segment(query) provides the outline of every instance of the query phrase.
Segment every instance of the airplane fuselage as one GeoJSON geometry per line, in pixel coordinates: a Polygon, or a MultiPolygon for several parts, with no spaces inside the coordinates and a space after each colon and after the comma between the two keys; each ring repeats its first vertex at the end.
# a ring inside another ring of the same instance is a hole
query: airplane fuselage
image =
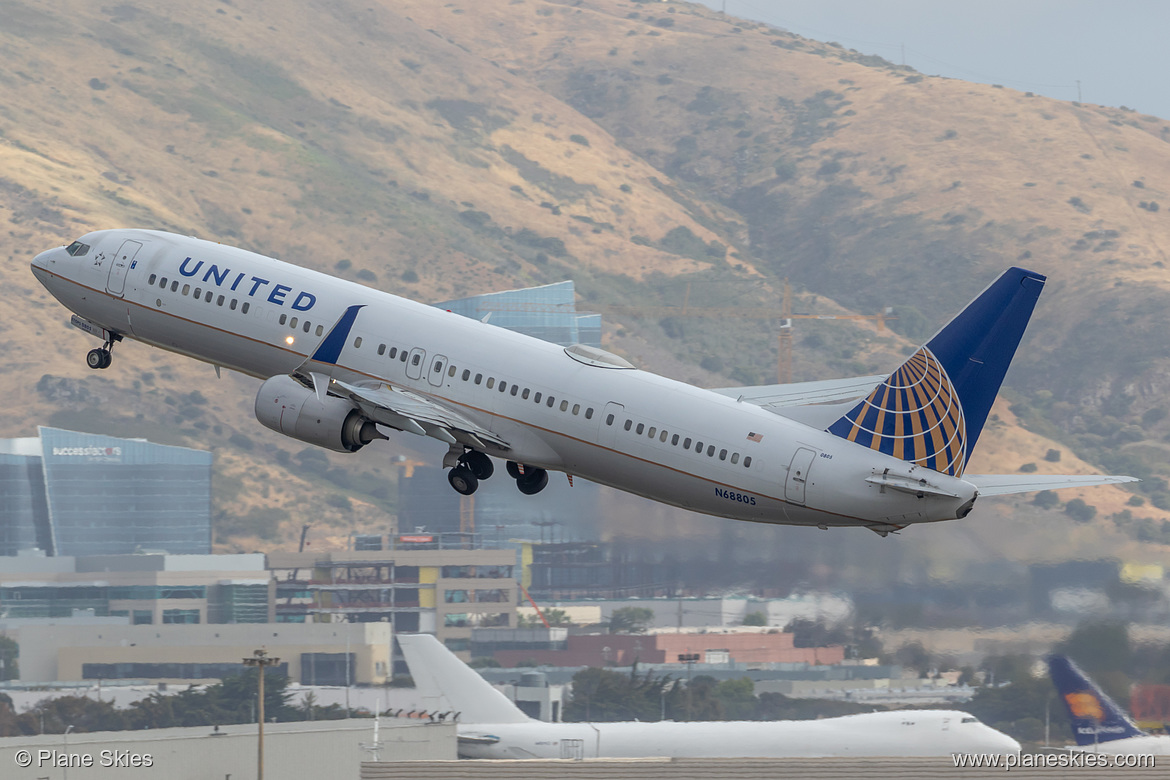
{"type": "Polygon", "coordinates": [[[112,333],[263,379],[290,374],[305,364],[348,308],[362,306],[335,360],[314,369],[346,383],[379,382],[443,403],[487,429],[505,444],[487,443],[485,453],[515,462],[577,476],[688,510],[749,521],[822,526],[862,526],[891,530],[911,523],[943,520],[965,515],[976,495],[975,485],[861,446],[746,403],[641,370],[576,359],[559,346],[331,276],[214,242],[154,231],[127,229],[94,232],[81,239],[90,249],[77,257],[62,247],[39,254],[32,264],[35,275],[60,302],[83,319],[112,333]],[[932,486],[926,495],[887,487],[889,479],[932,486]]]}
{"type": "Polygon", "coordinates": [[[944,756],[956,753],[1018,753],[1019,743],[961,711],[917,711],[871,713],[806,721],[559,723],[530,722],[485,725],[459,724],[459,757],[503,759],[626,757],[666,756],[679,758],[708,757],[944,756]]]}

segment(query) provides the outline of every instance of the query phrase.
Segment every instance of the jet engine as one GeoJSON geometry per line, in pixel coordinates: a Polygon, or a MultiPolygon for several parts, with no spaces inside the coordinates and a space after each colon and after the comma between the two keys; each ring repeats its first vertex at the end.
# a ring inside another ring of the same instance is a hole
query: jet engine
{"type": "Polygon", "coordinates": [[[290,376],[282,375],[269,378],[261,386],[255,399],[255,413],[258,420],[268,428],[293,438],[338,452],[355,452],[375,439],[389,439],[349,401],[328,395],[322,403],[313,390],[305,387],[290,376]]]}

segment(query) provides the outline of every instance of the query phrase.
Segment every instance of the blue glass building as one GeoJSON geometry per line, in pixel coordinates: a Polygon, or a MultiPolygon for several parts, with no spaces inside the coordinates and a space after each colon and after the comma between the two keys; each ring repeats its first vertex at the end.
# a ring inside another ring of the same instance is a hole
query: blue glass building
{"type": "Polygon", "coordinates": [[[137,439],[126,439],[41,427],[38,438],[0,441],[0,555],[16,555],[25,550],[39,549],[50,555],[90,555],[164,551],[174,554],[205,554],[211,551],[211,452],[156,444],[137,439]]]}
{"type": "Polygon", "coordinates": [[[498,292],[438,303],[433,305],[473,319],[486,320],[491,324],[565,346],[578,343],[600,348],[601,332],[601,318],[599,314],[577,313],[574,286],[571,280],[542,286],[498,292]]]}

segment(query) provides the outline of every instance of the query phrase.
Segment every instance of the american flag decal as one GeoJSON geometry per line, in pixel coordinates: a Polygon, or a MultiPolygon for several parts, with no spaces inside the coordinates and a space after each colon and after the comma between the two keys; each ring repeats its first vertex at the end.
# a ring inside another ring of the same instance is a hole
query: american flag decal
{"type": "Polygon", "coordinates": [[[762,434],[754,432],[749,432],[746,439],[756,442],[762,442],[762,434]]]}

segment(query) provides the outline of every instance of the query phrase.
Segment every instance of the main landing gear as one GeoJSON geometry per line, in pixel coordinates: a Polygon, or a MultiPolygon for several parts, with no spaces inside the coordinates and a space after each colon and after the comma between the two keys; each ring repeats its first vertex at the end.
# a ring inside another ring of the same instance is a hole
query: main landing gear
{"type": "Polygon", "coordinates": [[[515,479],[519,490],[526,495],[534,495],[542,491],[547,485],[549,480],[547,470],[531,466],[522,466],[512,461],[508,461],[506,467],[508,474],[515,479]]]}
{"type": "MultiPolygon", "coordinates": [[[[468,450],[457,457],[455,464],[448,473],[448,481],[457,492],[463,495],[471,495],[477,490],[480,481],[490,478],[494,472],[494,466],[490,458],[480,451],[468,450]]],[[[516,482],[518,489],[526,495],[534,495],[540,492],[547,486],[549,479],[547,470],[531,466],[524,466],[512,461],[508,461],[506,467],[507,472],[516,482]]],[[[454,458],[458,450],[453,449],[448,456],[454,458]]]]}
{"type": "Polygon", "coordinates": [[[86,361],[89,368],[94,369],[106,369],[112,364],[112,346],[123,338],[118,334],[110,334],[110,338],[104,343],[102,347],[90,350],[86,357],[86,361]]]}
{"type": "Polygon", "coordinates": [[[448,473],[448,481],[456,491],[463,495],[470,495],[476,491],[480,480],[486,480],[494,474],[494,466],[490,458],[482,452],[470,450],[461,455],[456,464],[448,473]]]}

